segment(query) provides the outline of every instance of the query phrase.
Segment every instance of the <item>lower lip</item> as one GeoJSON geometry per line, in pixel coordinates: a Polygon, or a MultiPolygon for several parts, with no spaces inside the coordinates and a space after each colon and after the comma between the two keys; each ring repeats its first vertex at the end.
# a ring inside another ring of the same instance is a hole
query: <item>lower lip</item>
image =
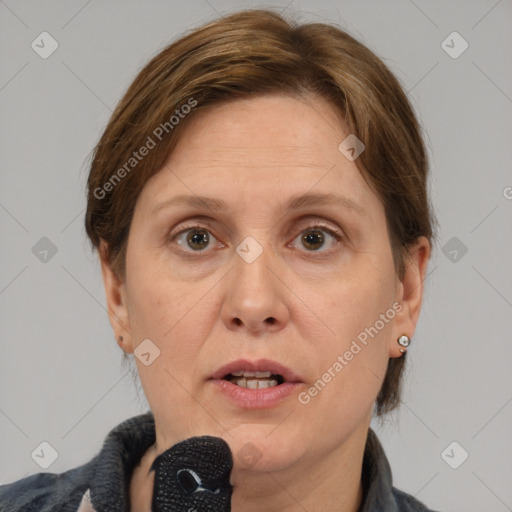
{"type": "Polygon", "coordinates": [[[216,379],[211,381],[217,386],[221,393],[229,399],[233,403],[239,407],[249,409],[259,409],[270,408],[277,405],[298,390],[300,383],[294,383],[288,382],[275,386],[263,389],[255,389],[244,388],[225,380],[216,379]]]}

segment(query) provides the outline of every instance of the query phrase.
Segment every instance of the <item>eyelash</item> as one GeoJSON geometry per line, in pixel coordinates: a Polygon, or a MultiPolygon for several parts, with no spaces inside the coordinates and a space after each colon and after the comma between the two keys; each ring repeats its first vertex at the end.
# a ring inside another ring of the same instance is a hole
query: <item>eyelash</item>
{"type": "MultiPolygon", "coordinates": [[[[334,238],[338,244],[344,240],[344,235],[324,223],[320,221],[314,221],[313,223],[300,230],[294,235],[293,240],[302,233],[309,231],[319,230],[325,232],[334,238]]],[[[203,223],[197,223],[185,227],[178,232],[169,236],[169,242],[174,242],[179,236],[188,231],[197,230],[204,230],[212,234],[213,226],[207,221],[203,221],[203,223]]],[[[193,251],[192,249],[183,251],[189,255],[194,255],[195,252],[198,258],[207,251],[206,250],[200,251],[193,251]]],[[[325,251],[305,251],[311,254],[317,253],[321,256],[331,253],[333,249],[325,251]]]]}

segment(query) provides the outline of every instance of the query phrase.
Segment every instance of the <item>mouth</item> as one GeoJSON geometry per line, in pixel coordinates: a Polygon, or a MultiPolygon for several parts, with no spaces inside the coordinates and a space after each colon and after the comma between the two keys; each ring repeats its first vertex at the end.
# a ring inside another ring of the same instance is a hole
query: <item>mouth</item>
{"type": "Polygon", "coordinates": [[[274,374],[269,371],[258,372],[242,371],[230,373],[222,378],[240,387],[250,389],[265,389],[283,384],[285,380],[283,376],[279,374],[274,374]]]}
{"type": "Polygon", "coordinates": [[[212,375],[211,380],[223,396],[239,407],[246,408],[266,408],[275,406],[295,392],[303,381],[291,370],[283,365],[274,361],[261,359],[257,361],[238,360],[221,367],[212,375]]]}

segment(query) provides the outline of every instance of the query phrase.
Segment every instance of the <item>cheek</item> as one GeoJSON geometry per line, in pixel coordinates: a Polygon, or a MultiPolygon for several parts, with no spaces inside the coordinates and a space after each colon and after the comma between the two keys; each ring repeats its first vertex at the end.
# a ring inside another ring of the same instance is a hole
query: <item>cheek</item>
{"type": "MultiPolygon", "coordinates": [[[[373,258],[367,257],[354,262],[347,272],[341,272],[337,275],[323,282],[313,295],[309,292],[310,300],[320,312],[333,337],[339,339],[342,345],[356,338],[377,323],[377,331],[388,332],[394,316],[394,311],[392,307],[395,300],[395,278],[391,261],[384,257],[379,262],[377,257],[373,258]],[[384,323],[379,319],[388,312],[384,323]]],[[[309,293],[305,287],[304,292],[309,293]]]]}
{"type": "Polygon", "coordinates": [[[134,253],[130,262],[131,266],[127,268],[130,311],[130,324],[139,336],[154,337],[162,341],[171,335],[174,330],[179,327],[180,319],[184,318],[193,307],[194,295],[195,288],[186,285],[175,278],[172,272],[165,268],[157,261],[145,254],[134,253]]]}
{"type": "Polygon", "coordinates": [[[389,343],[396,311],[393,306],[395,302],[395,280],[392,267],[380,265],[367,265],[365,272],[359,272],[330,284],[322,298],[317,294],[316,298],[318,306],[321,310],[321,317],[326,319],[328,329],[324,329],[324,336],[316,338],[323,341],[316,344],[316,349],[318,365],[315,372],[318,379],[310,389],[311,402],[316,401],[317,406],[329,409],[327,417],[338,420],[349,415],[359,416],[371,407],[379,391],[386,372],[389,356],[389,343]]]}
{"type": "Polygon", "coordinates": [[[130,324],[135,345],[148,338],[154,342],[160,351],[160,356],[150,368],[139,366],[139,372],[142,381],[150,382],[160,381],[167,388],[175,384],[168,374],[174,376],[183,384],[194,379],[198,355],[211,329],[213,301],[214,293],[208,293],[213,284],[208,282],[191,284],[177,279],[171,272],[167,272],[156,265],[146,264],[132,268],[130,287],[130,324]],[[163,372],[163,377],[157,374],[163,372]],[[160,368],[160,372],[153,371],[160,368]]]}
{"type": "Polygon", "coordinates": [[[210,295],[206,294],[211,285],[207,287],[197,284],[193,287],[159,271],[146,269],[139,267],[131,274],[130,289],[131,316],[130,324],[136,345],[148,337],[158,347],[159,355],[148,367],[136,360],[140,380],[151,409],[167,426],[167,435],[180,437],[182,431],[194,431],[194,425],[188,424],[198,417],[197,404],[191,398],[190,391],[200,372],[197,362],[205,340],[211,327],[207,313],[213,306],[210,295]],[[182,419],[176,424],[177,417],[182,419]]]}
{"type": "Polygon", "coordinates": [[[350,316],[345,316],[346,322],[340,322],[337,326],[337,335],[332,344],[326,344],[320,347],[317,353],[318,369],[315,380],[309,383],[306,391],[299,396],[300,409],[305,413],[300,416],[310,432],[324,433],[318,436],[315,442],[328,451],[332,448],[332,444],[342,443],[351,433],[356,426],[369,419],[385,375],[389,358],[388,353],[388,342],[391,331],[392,319],[380,329],[379,317],[380,312],[387,312],[386,308],[382,309],[373,304],[365,309],[358,309],[350,316]]]}

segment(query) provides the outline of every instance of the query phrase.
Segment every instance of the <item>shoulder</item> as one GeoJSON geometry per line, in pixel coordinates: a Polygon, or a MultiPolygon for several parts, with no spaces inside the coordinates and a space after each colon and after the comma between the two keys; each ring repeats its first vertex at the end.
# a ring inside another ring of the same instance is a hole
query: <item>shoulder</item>
{"type": "Polygon", "coordinates": [[[0,486],[0,511],[5,512],[76,512],[83,495],[87,489],[88,464],[60,474],[50,473],[38,473],[9,484],[0,486]]]}
{"type": "Polygon", "coordinates": [[[154,442],[155,437],[153,416],[150,412],[126,420],[112,430],[107,436],[99,453],[87,463],[59,474],[51,473],[39,473],[0,487],[0,512],[77,512],[88,489],[90,492],[91,498],[98,510],[119,511],[125,510],[126,488],[133,469],[148,446],[154,442]]]}
{"type": "Polygon", "coordinates": [[[392,489],[392,493],[398,507],[398,512],[437,512],[433,510],[428,508],[421,502],[411,495],[393,487],[392,489]]]}

